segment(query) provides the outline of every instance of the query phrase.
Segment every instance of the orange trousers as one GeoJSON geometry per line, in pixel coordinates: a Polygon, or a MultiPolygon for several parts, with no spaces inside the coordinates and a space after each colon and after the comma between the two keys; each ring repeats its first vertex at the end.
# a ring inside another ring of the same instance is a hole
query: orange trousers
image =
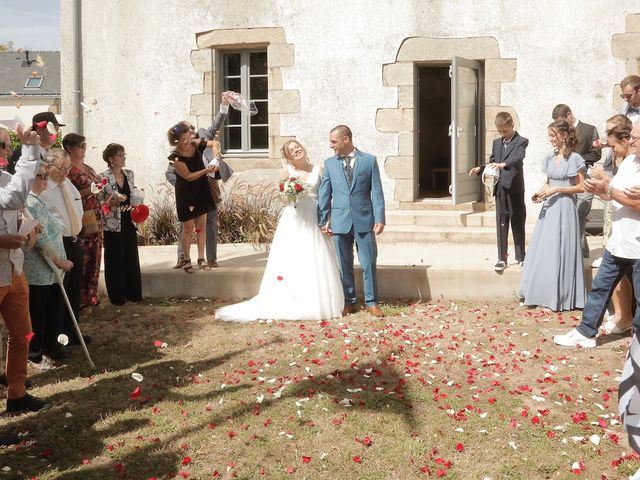
{"type": "Polygon", "coordinates": [[[26,393],[25,383],[27,376],[27,366],[29,342],[28,336],[32,329],[29,311],[29,290],[25,275],[22,271],[21,275],[13,275],[11,286],[0,287],[0,313],[3,318],[8,334],[8,342],[6,358],[6,373],[8,384],[7,398],[14,399],[23,397],[26,393]]]}

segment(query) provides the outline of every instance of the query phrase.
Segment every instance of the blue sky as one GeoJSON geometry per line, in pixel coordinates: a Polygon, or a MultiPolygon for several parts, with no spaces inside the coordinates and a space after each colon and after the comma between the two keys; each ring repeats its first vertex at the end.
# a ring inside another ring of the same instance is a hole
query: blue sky
{"type": "Polygon", "coordinates": [[[13,40],[15,48],[22,48],[34,50],[60,50],[60,0],[0,0],[0,16],[2,23],[0,30],[0,44],[13,40]]]}

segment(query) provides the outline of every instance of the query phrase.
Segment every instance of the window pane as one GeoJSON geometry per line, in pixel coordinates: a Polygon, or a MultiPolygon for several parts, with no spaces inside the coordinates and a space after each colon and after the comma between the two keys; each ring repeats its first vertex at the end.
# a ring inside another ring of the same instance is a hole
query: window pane
{"type": "Polygon", "coordinates": [[[241,112],[237,110],[232,107],[229,108],[228,120],[228,124],[231,125],[238,125],[238,127],[241,123],[241,112]]]}
{"type": "Polygon", "coordinates": [[[240,75],[241,60],[240,59],[240,53],[235,53],[231,54],[224,54],[224,69],[223,76],[236,76],[240,75]]]}
{"type": "Polygon", "coordinates": [[[241,127],[225,127],[225,137],[224,139],[225,149],[242,149],[241,140],[241,127]]]}
{"type": "Polygon", "coordinates": [[[256,75],[260,74],[267,75],[267,55],[265,50],[260,52],[250,52],[250,75],[256,75]]]}
{"type": "Polygon", "coordinates": [[[241,79],[239,78],[226,78],[224,84],[224,90],[229,90],[237,92],[241,92],[241,79]]]}
{"type": "Polygon", "coordinates": [[[268,98],[267,85],[268,87],[268,81],[267,77],[251,77],[250,80],[250,100],[263,100],[268,98]]]}
{"type": "Polygon", "coordinates": [[[259,124],[268,124],[268,102],[264,101],[255,102],[259,112],[255,115],[250,117],[250,121],[252,125],[259,124]]]}
{"type": "Polygon", "coordinates": [[[251,149],[268,149],[268,127],[251,127],[251,136],[250,134],[251,142],[251,149]]]}

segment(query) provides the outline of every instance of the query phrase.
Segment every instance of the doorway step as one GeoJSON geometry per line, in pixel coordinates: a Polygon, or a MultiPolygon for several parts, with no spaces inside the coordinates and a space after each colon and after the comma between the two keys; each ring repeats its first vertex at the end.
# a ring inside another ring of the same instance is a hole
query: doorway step
{"type": "MultiPolygon", "coordinates": [[[[493,205],[476,202],[458,205],[452,205],[450,201],[445,203],[417,202],[402,204],[400,210],[387,210],[386,215],[387,223],[383,234],[377,239],[381,242],[454,243],[457,244],[496,244],[495,210],[493,205]]],[[[532,231],[534,224],[526,224],[528,234],[532,231]]]]}

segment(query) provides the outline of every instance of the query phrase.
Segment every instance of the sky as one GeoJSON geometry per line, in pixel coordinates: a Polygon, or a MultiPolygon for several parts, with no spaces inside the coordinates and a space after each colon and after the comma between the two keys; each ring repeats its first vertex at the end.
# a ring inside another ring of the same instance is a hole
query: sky
{"type": "Polygon", "coordinates": [[[60,50],[60,0],[0,0],[0,43],[14,41],[14,48],[20,48],[34,50],[60,50]]]}

